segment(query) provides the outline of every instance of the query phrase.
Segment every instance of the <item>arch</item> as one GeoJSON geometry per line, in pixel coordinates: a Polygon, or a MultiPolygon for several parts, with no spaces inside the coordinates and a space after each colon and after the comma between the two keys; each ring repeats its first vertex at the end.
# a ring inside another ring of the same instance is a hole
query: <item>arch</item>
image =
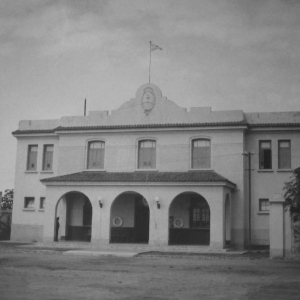
{"type": "Polygon", "coordinates": [[[209,205],[205,198],[199,194],[194,192],[185,192],[176,196],[172,201],[169,207],[169,245],[209,245],[210,241],[210,210],[209,205]]]}
{"type": "Polygon", "coordinates": [[[141,141],[152,140],[156,142],[158,141],[158,138],[154,136],[146,135],[148,136],[143,136],[136,139],[136,144],[137,148],[138,146],[141,141]]]}
{"type": "Polygon", "coordinates": [[[140,194],[136,192],[131,191],[127,191],[122,193],[115,198],[111,206],[110,215],[110,243],[149,243],[149,232],[150,212],[149,205],[146,199],[140,194]]]}
{"type": "Polygon", "coordinates": [[[227,192],[225,199],[225,227],[224,225],[225,231],[225,243],[226,245],[230,245],[231,241],[231,208],[230,197],[228,193],[227,192]]]}
{"type": "Polygon", "coordinates": [[[71,191],[64,194],[57,202],[55,209],[55,217],[54,240],[57,241],[61,240],[80,241],[91,241],[92,223],[92,219],[93,209],[92,204],[88,197],[83,193],[79,191],[71,191]]]}

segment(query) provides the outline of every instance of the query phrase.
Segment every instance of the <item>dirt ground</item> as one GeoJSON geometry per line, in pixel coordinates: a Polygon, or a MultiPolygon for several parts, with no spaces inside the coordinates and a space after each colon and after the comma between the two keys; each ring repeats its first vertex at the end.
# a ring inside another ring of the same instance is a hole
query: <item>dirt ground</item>
{"type": "Polygon", "coordinates": [[[300,261],[286,260],[272,260],[264,258],[257,259],[224,257],[188,256],[173,257],[165,256],[139,256],[130,258],[106,256],[85,256],[63,255],[63,251],[37,250],[14,250],[0,247],[0,299],[31,299],[36,300],[59,299],[97,299],[104,300],[112,299],[133,300],[194,299],[253,299],[257,300],[300,299],[300,261]]]}

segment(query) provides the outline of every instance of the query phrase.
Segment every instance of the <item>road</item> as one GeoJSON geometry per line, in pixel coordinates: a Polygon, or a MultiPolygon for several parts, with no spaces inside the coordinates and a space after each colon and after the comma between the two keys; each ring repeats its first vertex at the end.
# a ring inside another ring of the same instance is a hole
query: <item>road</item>
{"type": "Polygon", "coordinates": [[[0,247],[0,300],[13,299],[47,300],[70,299],[98,299],[103,300],[114,299],[131,300],[196,299],[253,299],[257,300],[300,299],[300,261],[287,260],[253,259],[215,257],[197,256],[182,256],[177,258],[166,256],[148,256],[126,257],[98,256],[83,256],[65,255],[62,251],[40,250],[19,250],[0,247]]]}

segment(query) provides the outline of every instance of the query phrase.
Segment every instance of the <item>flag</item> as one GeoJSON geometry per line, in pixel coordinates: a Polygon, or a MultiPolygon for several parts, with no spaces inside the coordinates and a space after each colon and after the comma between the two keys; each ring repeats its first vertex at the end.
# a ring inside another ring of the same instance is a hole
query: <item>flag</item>
{"type": "Polygon", "coordinates": [[[160,50],[164,50],[162,48],[157,45],[152,43],[151,41],[150,43],[150,51],[152,52],[158,49],[160,50]]]}

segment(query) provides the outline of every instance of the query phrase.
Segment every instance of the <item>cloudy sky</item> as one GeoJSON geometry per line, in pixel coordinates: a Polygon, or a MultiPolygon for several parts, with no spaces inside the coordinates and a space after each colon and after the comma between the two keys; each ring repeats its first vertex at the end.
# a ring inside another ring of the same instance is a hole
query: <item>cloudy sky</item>
{"type": "Polygon", "coordinates": [[[0,163],[0,191],[13,187],[16,147],[16,141],[10,133],[17,129],[19,120],[38,119],[55,119],[67,115],[83,115],[83,99],[87,97],[87,110],[116,110],[121,104],[134,96],[138,87],[148,81],[149,45],[150,40],[162,47],[163,51],[153,51],[151,81],[160,87],[164,95],[182,107],[211,106],[213,110],[241,109],[246,112],[261,111],[289,111],[300,110],[300,1],[296,0],[111,0],[25,0],[0,0],[0,163]]]}

